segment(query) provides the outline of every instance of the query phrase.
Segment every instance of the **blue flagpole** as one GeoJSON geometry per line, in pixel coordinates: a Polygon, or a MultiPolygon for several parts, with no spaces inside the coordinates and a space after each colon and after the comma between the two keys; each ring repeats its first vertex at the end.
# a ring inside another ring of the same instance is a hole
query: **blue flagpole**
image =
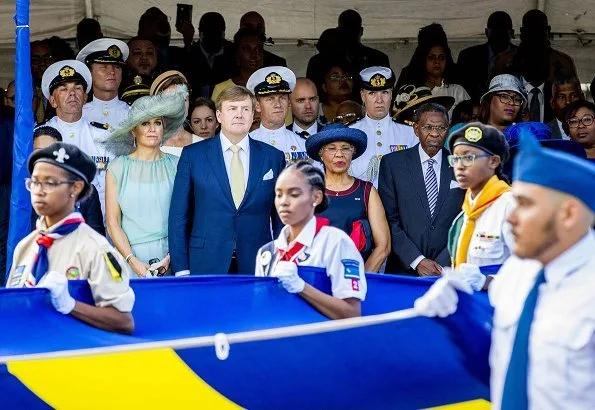
{"type": "Polygon", "coordinates": [[[30,60],[29,0],[16,0],[16,13],[15,17],[16,29],[15,80],[15,119],[14,134],[12,190],[7,253],[7,277],[12,263],[12,259],[15,248],[19,241],[31,232],[30,222],[31,208],[30,196],[25,187],[24,181],[29,175],[27,167],[27,160],[32,150],[32,137],[34,125],[32,107],[33,93],[30,60]]]}

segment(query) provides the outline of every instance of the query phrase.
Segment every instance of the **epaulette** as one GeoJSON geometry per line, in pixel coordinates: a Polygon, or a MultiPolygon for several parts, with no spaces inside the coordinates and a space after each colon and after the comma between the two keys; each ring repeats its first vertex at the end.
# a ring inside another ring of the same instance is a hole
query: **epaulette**
{"type": "Polygon", "coordinates": [[[107,130],[109,129],[109,126],[110,125],[97,122],[95,122],[93,121],[89,124],[95,127],[100,129],[107,130]]]}

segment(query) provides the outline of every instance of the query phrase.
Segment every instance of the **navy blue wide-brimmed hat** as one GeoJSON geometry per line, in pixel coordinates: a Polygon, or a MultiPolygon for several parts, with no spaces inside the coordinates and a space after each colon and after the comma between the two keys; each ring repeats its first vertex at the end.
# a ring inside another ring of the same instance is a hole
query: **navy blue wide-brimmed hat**
{"type": "Polygon", "coordinates": [[[513,180],[539,185],[571,195],[579,199],[588,207],[595,212],[595,172],[595,164],[568,153],[542,147],[534,136],[529,131],[522,131],[520,141],[519,152],[514,163],[513,180]]]}
{"type": "Polygon", "coordinates": [[[322,162],[319,154],[321,149],[326,145],[333,142],[343,141],[353,145],[355,149],[352,160],[356,159],[364,153],[367,147],[367,136],[363,131],[356,129],[337,123],[333,123],[324,127],[323,130],[309,137],[306,141],[306,149],[309,157],[317,161],[322,162]]]}

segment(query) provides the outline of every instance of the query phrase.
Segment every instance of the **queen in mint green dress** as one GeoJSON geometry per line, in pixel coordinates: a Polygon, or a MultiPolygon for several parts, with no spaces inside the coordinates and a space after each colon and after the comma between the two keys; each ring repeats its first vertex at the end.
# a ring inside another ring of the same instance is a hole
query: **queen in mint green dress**
{"type": "Polygon", "coordinates": [[[177,168],[178,156],[164,153],[160,159],[149,161],[134,159],[127,156],[120,156],[110,162],[108,170],[115,179],[118,187],[117,198],[122,214],[121,226],[128,239],[135,256],[145,264],[154,259],[162,260],[168,252],[168,219],[170,202],[177,168]]]}

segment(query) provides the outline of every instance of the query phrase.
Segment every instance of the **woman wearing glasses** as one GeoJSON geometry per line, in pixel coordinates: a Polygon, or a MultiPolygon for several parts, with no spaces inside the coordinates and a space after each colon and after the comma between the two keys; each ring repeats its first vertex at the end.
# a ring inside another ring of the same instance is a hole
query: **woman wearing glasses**
{"type": "Polygon", "coordinates": [[[476,122],[468,124],[451,134],[447,141],[447,146],[451,154],[448,158],[450,166],[454,169],[455,177],[461,188],[467,189],[462,207],[463,211],[454,221],[450,229],[448,239],[448,247],[453,267],[458,268],[465,263],[477,266],[501,265],[510,255],[513,242],[513,237],[510,225],[507,221],[507,217],[515,205],[510,188],[502,171],[503,165],[509,158],[509,147],[503,134],[493,127],[476,122]]]}
{"type": "Polygon", "coordinates": [[[319,106],[319,122],[323,125],[334,122],[339,105],[343,102],[351,99],[353,90],[353,78],[349,64],[338,59],[329,59],[324,61],[323,72],[324,72],[323,81],[320,87],[322,91],[321,96],[321,103],[319,106]]]}
{"type": "Polygon", "coordinates": [[[566,120],[563,126],[564,130],[572,139],[580,144],[584,148],[588,160],[595,161],[595,104],[585,100],[579,100],[570,104],[566,109],[566,120]]]}
{"type": "Polygon", "coordinates": [[[306,140],[306,149],[310,158],[320,162],[324,165],[325,173],[326,194],[329,199],[329,207],[319,215],[329,220],[331,225],[344,231],[352,238],[365,261],[365,272],[378,272],[390,252],[390,233],[383,206],[379,196],[372,183],[352,177],[348,173],[352,160],[363,154],[367,146],[367,137],[363,131],[351,128],[341,124],[330,124],[321,131],[313,135],[306,140]]]}
{"type": "Polygon", "coordinates": [[[527,107],[527,99],[523,86],[516,76],[508,74],[503,74],[494,77],[491,81],[488,91],[480,98],[479,121],[485,124],[493,126],[502,132],[511,125],[522,121],[523,110],[527,107]]]}

